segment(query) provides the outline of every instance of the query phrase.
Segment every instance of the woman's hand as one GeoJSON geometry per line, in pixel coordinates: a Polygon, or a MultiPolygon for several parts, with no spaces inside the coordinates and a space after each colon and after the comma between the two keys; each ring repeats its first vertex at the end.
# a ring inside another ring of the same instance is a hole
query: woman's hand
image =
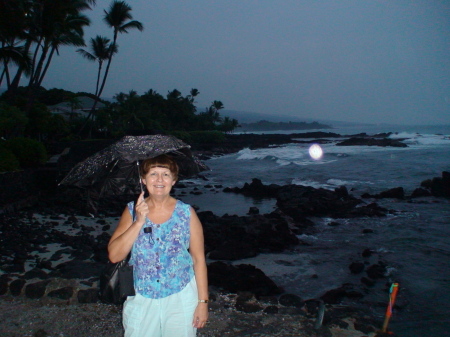
{"type": "Polygon", "coordinates": [[[208,310],[208,304],[206,303],[198,303],[197,307],[194,313],[193,326],[195,328],[204,328],[207,322],[209,313],[208,310]]]}
{"type": "Polygon", "coordinates": [[[149,209],[147,203],[145,202],[144,195],[144,191],[143,193],[142,191],[137,200],[135,208],[136,213],[136,217],[135,222],[138,223],[143,224],[149,212],[149,209]]]}

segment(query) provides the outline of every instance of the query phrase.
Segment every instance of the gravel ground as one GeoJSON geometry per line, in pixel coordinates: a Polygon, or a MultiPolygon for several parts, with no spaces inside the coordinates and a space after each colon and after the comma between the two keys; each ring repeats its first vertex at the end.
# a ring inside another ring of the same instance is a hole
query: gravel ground
{"type": "MultiPolygon", "coordinates": [[[[116,337],[123,336],[121,321],[121,306],[102,304],[68,304],[63,302],[50,304],[27,299],[1,296],[0,301],[0,336],[17,337],[21,336],[42,337],[116,337]]],[[[250,313],[241,313],[217,303],[211,303],[210,310],[210,318],[207,327],[198,331],[197,337],[246,336],[259,336],[334,337],[374,337],[374,333],[365,334],[359,331],[354,330],[351,319],[345,320],[350,324],[345,330],[336,326],[324,327],[320,330],[314,330],[314,321],[303,316],[297,315],[250,313]]]]}

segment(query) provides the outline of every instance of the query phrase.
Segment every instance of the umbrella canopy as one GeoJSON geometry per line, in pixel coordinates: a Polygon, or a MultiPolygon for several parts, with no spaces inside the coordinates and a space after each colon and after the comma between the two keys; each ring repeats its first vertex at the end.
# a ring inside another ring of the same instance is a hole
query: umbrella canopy
{"type": "Polygon", "coordinates": [[[61,181],[59,185],[70,185],[88,189],[95,189],[99,196],[106,195],[114,195],[135,194],[141,191],[138,170],[139,161],[149,158],[155,157],[162,154],[166,154],[172,157],[177,163],[179,167],[179,178],[181,179],[190,177],[209,168],[191,153],[190,146],[177,138],[172,136],[164,135],[149,135],[145,136],[125,136],[120,140],[104,149],[89,157],[72,168],[65,178],[61,181]]]}

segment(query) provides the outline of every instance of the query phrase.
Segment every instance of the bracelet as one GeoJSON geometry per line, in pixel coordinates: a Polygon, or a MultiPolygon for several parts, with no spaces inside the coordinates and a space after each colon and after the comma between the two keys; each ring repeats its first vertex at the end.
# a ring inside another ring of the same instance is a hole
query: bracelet
{"type": "Polygon", "coordinates": [[[207,303],[210,301],[208,300],[198,300],[198,303],[207,303]]]}

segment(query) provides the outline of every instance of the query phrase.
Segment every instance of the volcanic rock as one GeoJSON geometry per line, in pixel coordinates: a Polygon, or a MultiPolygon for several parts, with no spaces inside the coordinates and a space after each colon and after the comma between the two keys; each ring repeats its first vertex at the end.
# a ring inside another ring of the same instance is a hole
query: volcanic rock
{"type": "Polygon", "coordinates": [[[364,257],[366,257],[366,258],[371,256],[374,252],[374,251],[368,248],[366,248],[362,253],[361,255],[364,257]]]}
{"type": "Polygon", "coordinates": [[[357,207],[349,211],[346,215],[346,217],[381,217],[386,216],[387,213],[390,212],[388,209],[382,207],[375,203],[372,203],[365,206],[357,207]]]}
{"type": "Polygon", "coordinates": [[[13,296],[17,296],[21,294],[23,287],[26,283],[26,281],[22,279],[17,279],[13,281],[12,281],[10,285],[9,286],[10,291],[13,296]]]}
{"type": "Polygon", "coordinates": [[[305,305],[305,302],[298,296],[294,294],[282,294],[279,299],[279,303],[284,306],[291,307],[301,308],[302,307],[305,305]]]}
{"type": "Polygon", "coordinates": [[[261,179],[253,178],[251,184],[245,183],[242,188],[237,187],[231,188],[225,188],[222,192],[229,192],[240,193],[246,196],[257,198],[272,198],[276,197],[276,194],[280,187],[280,186],[275,184],[265,185],[259,180],[261,179]]]}
{"type": "Polygon", "coordinates": [[[237,297],[236,300],[235,306],[236,310],[243,312],[249,313],[253,313],[263,311],[264,307],[259,303],[258,303],[254,297],[254,294],[250,292],[240,292],[237,297]]]}
{"type": "Polygon", "coordinates": [[[411,197],[412,198],[427,197],[432,195],[432,194],[429,190],[422,188],[417,188],[412,192],[411,197]]]}
{"type": "Polygon", "coordinates": [[[384,263],[380,262],[377,264],[371,265],[371,266],[367,268],[366,272],[368,276],[372,279],[375,279],[384,278],[387,271],[386,266],[384,263]]]}
{"type": "Polygon", "coordinates": [[[204,229],[206,252],[210,259],[231,260],[236,260],[244,258],[253,257],[262,252],[280,252],[290,247],[299,243],[297,236],[291,230],[287,221],[275,213],[271,213],[266,215],[232,216],[225,216],[219,217],[210,212],[199,212],[198,215],[203,225],[204,229]]]}
{"type": "Polygon", "coordinates": [[[361,137],[352,137],[336,144],[338,146],[359,146],[363,145],[368,146],[379,146],[384,147],[388,146],[393,147],[407,147],[407,145],[399,140],[395,139],[383,138],[377,138],[367,137],[369,138],[361,137]]]}
{"type": "Polygon", "coordinates": [[[382,192],[378,194],[372,195],[368,193],[363,194],[362,197],[365,198],[374,198],[378,199],[385,198],[391,198],[404,199],[405,196],[403,187],[397,187],[382,192]]]}
{"type": "Polygon", "coordinates": [[[376,283],[372,280],[366,277],[362,277],[361,279],[361,283],[363,283],[365,285],[369,287],[373,287],[375,284],[376,283]]]}
{"type": "Polygon", "coordinates": [[[70,299],[73,295],[74,291],[73,287],[67,286],[69,287],[65,287],[61,288],[51,291],[47,294],[47,296],[61,299],[66,300],[70,299]]]}
{"type": "Polygon", "coordinates": [[[5,276],[6,275],[1,275],[0,278],[0,295],[3,295],[7,293],[8,289],[8,285],[9,277],[5,276]]]}
{"type": "Polygon", "coordinates": [[[336,304],[341,302],[345,297],[353,299],[359,299],[363,297],[364,295],[359,291],[354,289],[354,286],[351,284],[345,284],[341,286],[341,287],[327,291],[325,294],[320,297],[325,303],[332,304],[336,304]]]}
{"type": "Polygon", "coordinates": [[[26,285],[25,290],[25,294],[27,298],[34,299],[42,298],[46,291],[47,284],[51,281],[47,280],[45,281],[41,281],[29,284],[26,285]]]}
{"type": "Polygon", "coordinates": [[[341,187],[338,192],[327,190],[322,188],[316,189],[310,186],[294,185],[285,185],[278,190],[277,197],[277,206],[286,214],[292,217],[294,220],[301,219],[305,216],[321,216],[344,217],[362,201],[345,193],[341,187]]]}
{"type": "Polygon", "coordinates": [[[349,267],[350,271],[354,274],[358,274],[362,272],[363,271],[365,267],[364,263],[360,262],[352,262],[349,267]]]}
{"type": "Polygon", "coordinates": [[[37,278],[42,279],[46,279],[48,278],[48,274],[44,271],[42,269],[36,268],[34,268],[24,274],[24,278],[28,280],[30,279],[37,278]]]}
{"type": "Polygon", "coordinates": [[[282,290],[269,278],[259,269],[252,265],[244,264],[234,266],[221,261],[219,261],[208,264],[208,279],[210,285],[216,286],[228,291],[235,293],[242,291],[247,291],[251,292],[257,296],[265,296],[281,294],[282,290]]]}
{"type": "Polygon", "coordinates": [[[91,289],[79,290],[77,294],[77,298],[79,303],[96,303],[99,299],[98,295],[99,291],[99,289],[97,288],[89,288],[91,289]]]}
{"type": "Polygon", "coordinates": [[[430,191],[433,196],[450,198],[450,172],[444,171],[442,173],[442,177],[436,177],[428,180],[422,181],[421,186],[426,188],[430,190],[430,191]]]}

